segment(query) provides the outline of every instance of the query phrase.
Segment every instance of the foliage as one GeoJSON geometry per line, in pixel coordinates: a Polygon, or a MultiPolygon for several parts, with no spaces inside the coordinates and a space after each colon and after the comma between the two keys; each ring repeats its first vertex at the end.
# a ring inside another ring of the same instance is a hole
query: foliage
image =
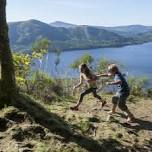
{"type": "Polygon", "coordinates": [[[152,98],[152,88],[148,88],[146,92],[147,97],[152,98]]]}
{"type": "Polygon", "coordinates": [[[47,53],[49,48],[50,42],[48,39],[44,38],[40,39],[36,41],[33,43],[32,47],[31,51],[32,49],[32,57],[35,58],[40,58],[46,53],[47,53]]]}
{"type": "MultiPolygon", "coordinates": [[[[53,101],[58,101],[63,97],[71,96],[73,84],[75,84],[77,80],[75,79],[70,78],[62,79],[54,79],[47,75],[43,73],[38,71],[34,73],[31,73],[31,70],[30,70],[32,62],[33,59],[42,57],[44,52],[42,51],[35,52],[35,51],[31,53],[33,54],[26,54],[16,53],[13,55],[16,74],[16,77],[17,83],[21,90],[33,96],[37,99],[48,102],[49,103],[53,101]]],[[[85,63],[89,65],[93,64],[95,68],[93,70],[97,72],[98,73],[102,73],[106,71],[108,65],[112,63],[116,63],[114,61],[110,61],[104,58],[100,58],[96,63],[93,58],[90,54],[86,53],[80,57],[75,60],[70,66],[71,68],[76,69],[81,63],[85,63]]],[[[143,96],[145,92],[144,92],[143,88],[144,86],[147,82],[147,78],[142,77],[140,78],[134,77],[130,77],[129,79],[129,83],[131,90],[131,95],[134,96],[143,96]]],[[[103,88],[105,85],[106,79],[100,79],[98,84],[100,84],[103,88]]],[[[56,50],[57,57],[56,64],[56,68],[59,63],[59,59],[60,51],[56,50]]],[[[43,50],[41,45],[40,46],[38,50],[43,50]]],[[[129,99],[132,100],[133,98],[129,99]]]]}
{"type": "Polygon", "coordinates": [[[34,42],[32,46],[32,51],[35,52],[41,52],[43,50],[47,50],[48,51],[50,43],[48,39],[44,38],[43,38],[41,39],[40,39],[34,42]]]}
{"type": "Polygon", "coordinates": [[[103,58],[99,59],[99,61],[97,63],[97,71],[103,73],[101,72],[105,72],[107,68],[110,63],[110,61],[106,60],[108,59],[103,58]]]}
{"type": "Polygon", "coordinates": [[[15,68],[16,78],[18,86],[24,85],[24,84],[28,82],[26,82],[29,76],[30,76],[31,66],[33,60],[38,58],[42,58],[43,56],[47,51],[49,46],[49,41],[46,39],[41,39],[37,41],[33,44],[32,52],[31,54],[15,53],[13,55],[13,59],[15,68]]]}
{"type": "Polygon", "coordinates": [[[129,77],[128,80],[129,85],[131,90],[131,94],[135,96],[143,96],[145,94],[144,89],[143,89],[146,84],[147,84],[148,80],[148,78],[144,77],[129,77]]]}
{"type": "MultiPolygon", "coordinates": [[[[65,96],[69,95],[69,90],[71,90],[67,84],[69,84],[68,82],[60,79],[54,79],[47,75],[39,71],[32,71],[31,68],[32,64],[34,59],[41,58],[47,50],[43,50],[48,48],[47,42],[49,42],[45,39],[43,39],[36,42],[35,42],[33,51],[31,54],[15,53],[14,52],[13,57],[15,68],[17,84],[20,90],[23,92],[33,96],[35,98],[45,102],[50,103],[53,101],[58,101],[63,97],[67,97],[65,96]]],[[[60,51],[56,49],[56,53],[58,60],[56,64],[56,67],[59,63],[59,59],[60,51]]]]}
{"type": "Polygon", "coordinates": [[[32,95],[33,96],[37,99],[39,99],[43,101],[49,102],[56,101],[58,97],[59,96],[63,96],[64,92],[63,94],[62,83],[60,81],[56,80],[55,80],[46,74],[43,73],[39,71],[38,71],[34,73],[33,73],[31,77],[28,81],[27,93],[32,95]]]}
{"type": "Polygon", "coordinates": [[[91,64],[92,63],[94,59],[93,58],[89,53],[87,53],[83,54],[80,58],[78,58],[71,64],[70,65],[71,68],[73,69],[77,69],[78,68],[80,64],[84,63],[87,64],[91,64]]]}
{"type": "Polygon", "coordinates": [[[28,76],[30,69],[31,59],[30,55],[26,54],[16,53],[13,54],[14,68],[15,66],[16,79],[17,83],[19,86],[24,84],[26,80],[27,75],[28,76]]]}

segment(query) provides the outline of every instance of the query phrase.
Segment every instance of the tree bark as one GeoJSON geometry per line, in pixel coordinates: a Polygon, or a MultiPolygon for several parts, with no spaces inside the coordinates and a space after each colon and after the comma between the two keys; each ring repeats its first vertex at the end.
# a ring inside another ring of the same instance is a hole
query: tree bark
{"type": "Polygon", "coordinates": [[[8,31],[8,27],[6,19],[6,0],[0,0],[0,54],[1,72],[1,77],[0,94],[0,105],[1,107],[5,105],[10,105],[16,92],[15,78],[15,74],[14,69],[12,56],[9,44],[8,31]]]}

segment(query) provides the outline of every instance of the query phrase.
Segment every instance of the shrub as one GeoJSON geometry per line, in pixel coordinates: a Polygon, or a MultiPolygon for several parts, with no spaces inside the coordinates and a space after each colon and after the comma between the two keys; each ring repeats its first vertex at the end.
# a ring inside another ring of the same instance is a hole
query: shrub
{"type": "Polygon", "coordinates": [[[103,58],[99,59],[99,61],[97,63],[97,67],[96,65],[97,69],[95,69],[99,72],[105,72],[108,66],[111,62],[104,58],[103,58]]]}
{"type": "Polygon", "coordinates": [[[92,63],[94,59],[93,58],[89,53],[86,53],[84,54],[79,58],[75,60],[71,65],[70,63],[70,68],[75,69],[77,69],[78,68],[80,64],[84,63],[87,64],[91,64],[92,63]]]}
{"type": "Polygon", "coordinates": [[[30,55],[26,54],[18,53],[14,53],[13,56],[13,58],[15,70],[17,85],[20,86],[24,85],[26,80],[25,80],[28,75],[29,75],[30,69],[31,59],[30,55]]]}
{"type": "Polygon", "coordinates": [[[44,101],[48,102],[57,101],[58,97],[61,96],[59,97],[63,96],[64,92],[63,94],[63,89],[61,81],[57,80],[56,80],[52,78],[46,74],[43,73],[39,71],[36,72],[32,75],[30,80],[28,80],[28,85],[27,89],[28,87],[27,93],[30,94],[36,98],[41,100],[44,101]]]}
{"type": "Polygon", "coordinates": [[[142,88],[145,88],[145,86],[148,82],[148,78],[144,77],[130,77],[129,76],[128,81],[131,91],[131,95],[138,96],[144,96],[145,94],[145,90],[142,88]]]}
{"type": "Polygon", "coordinates": [[[146,92],[146,96],[150,98],[152,98],[152,88],[148,88],[146,92]]]}

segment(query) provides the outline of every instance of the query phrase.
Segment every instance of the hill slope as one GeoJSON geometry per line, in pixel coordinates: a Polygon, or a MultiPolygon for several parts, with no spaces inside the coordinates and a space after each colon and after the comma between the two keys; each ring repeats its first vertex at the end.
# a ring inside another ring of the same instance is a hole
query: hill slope
{"type": "MultiPolygon", "coordinates": [[[[13,107],[9,107],[4,109],[0,113],[0,150],[4,152],[32,151],[37,152],[73,152],[115,152],[113,151],[122,152],[127,152],[131,151],[140,152],[148,152],[152,151],[152,121],[151,108],[152,104],[151,100],[147,100],[141,99],[137,103],[133,104],[129,104],[129,107],[136,117],[136,120],[132,123],[126,125],[123,113],[118,110],[114,118],[111,122],[106,122],[107,115],[107,111],[110,111],[111,105],[109,102],[103,110],[99,110],[99,105],[94,102],[93,98],[88,97],[82,104],[79,111],[70,111],[68,107],[73,103],[67,102],[55,103],[49,106],[48,105],[33,101],[27,97],[24,99],[17,101],[19,110],[13,107]]],[[[109,96],[106,96],[106,99],[109,100],[109,96]]]]}

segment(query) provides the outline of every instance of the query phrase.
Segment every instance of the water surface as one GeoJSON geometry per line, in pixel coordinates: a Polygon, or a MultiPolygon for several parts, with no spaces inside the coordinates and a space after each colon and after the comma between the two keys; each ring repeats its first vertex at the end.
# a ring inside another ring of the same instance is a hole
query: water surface
{"type": "Polygon", "coordinates": [[[93,56],[96,61],[101,58],[105,58],[109,60],[113,60],[117,61],[124,66],[123,72],[128,72],[129,75],[141,76],[145,76],[149,78],[152,85],[152,43],[144,43],[146,44],[138,45],[134,45],[116,48],[102,48],[86,50],[85,50],[65,51],[60,54],[60,63],[58,66],[57,71],[55,67],[56,54],[54,53],[49,53],[44,56],[43,60],[39,60],[36,65],[37,67],[38,68],[52,76],[62,75],[67,76],[75,76],[79,73],[69,68],[69,66],[73,61],[81,56],[85,53],[89,53],[92,57],[93,56]]]}

